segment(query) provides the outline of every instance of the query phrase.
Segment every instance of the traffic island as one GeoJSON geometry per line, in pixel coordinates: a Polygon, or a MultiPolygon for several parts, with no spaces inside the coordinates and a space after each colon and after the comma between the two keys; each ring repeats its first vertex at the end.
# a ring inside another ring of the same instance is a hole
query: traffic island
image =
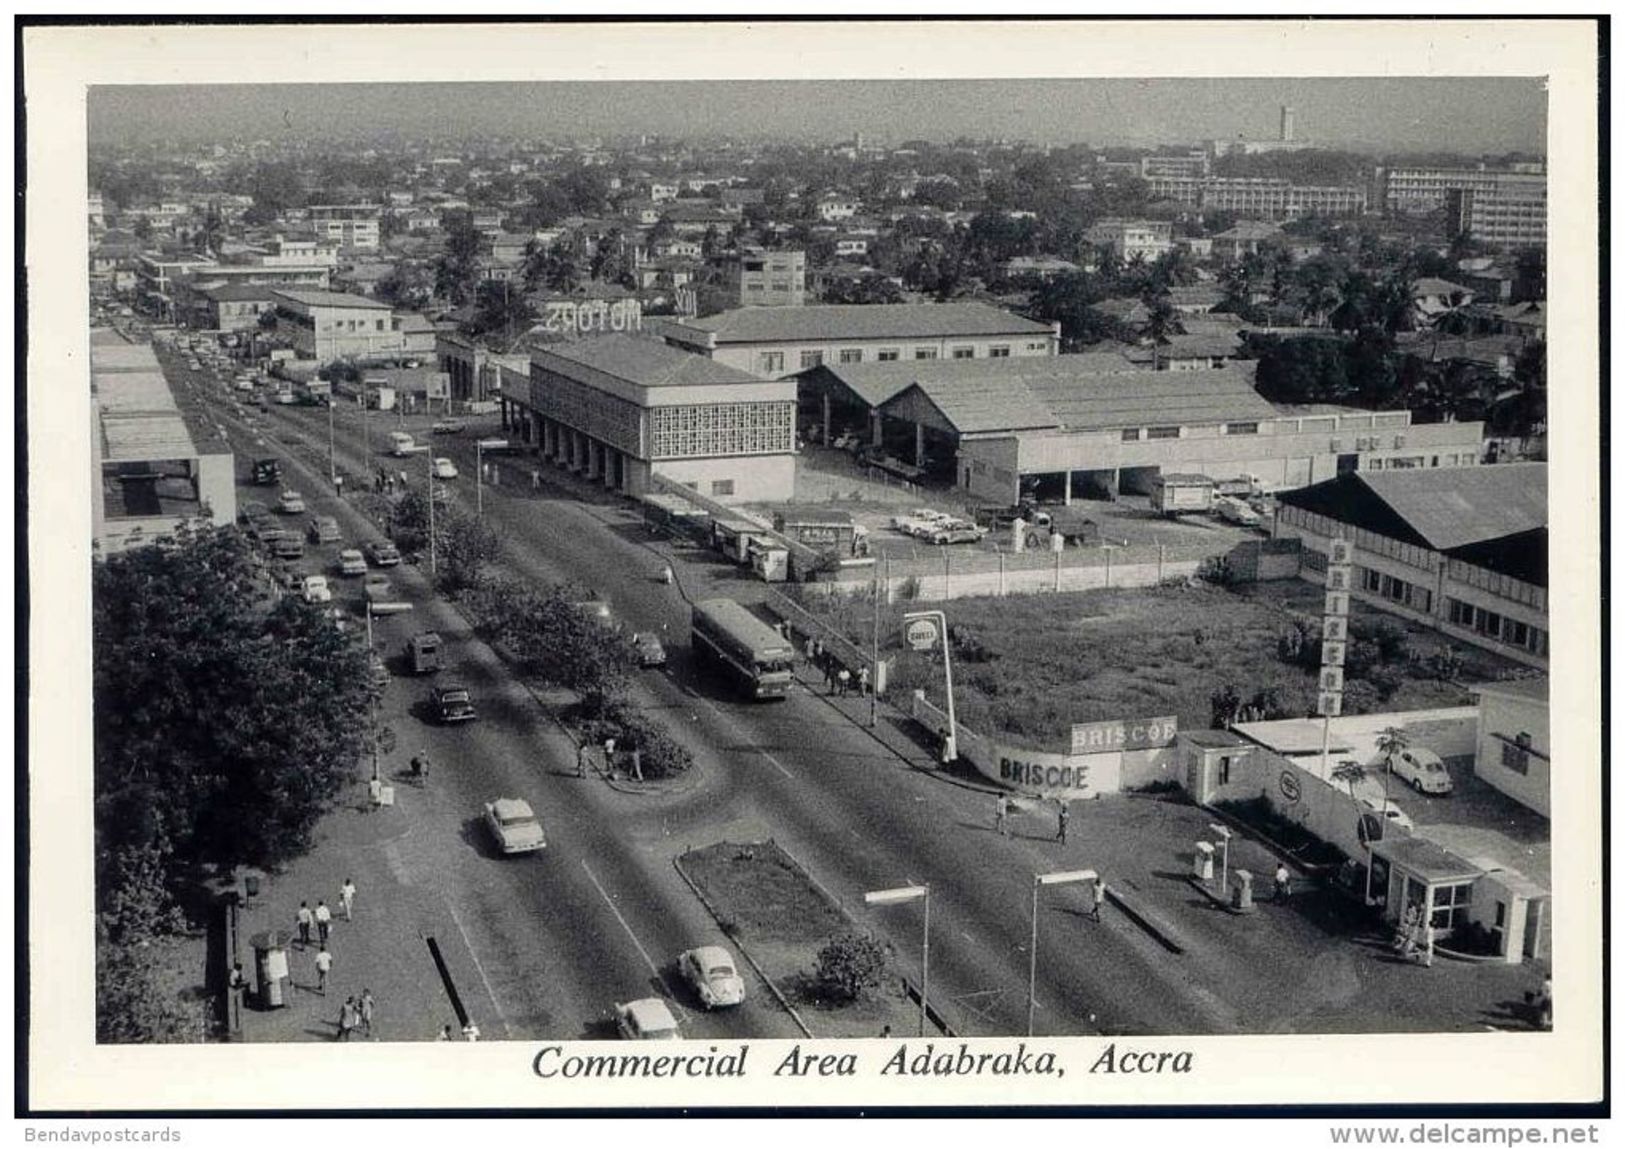
{"type": "Polygon", "coordinates": [[[841,1001],[830,994],[814,973],[821,950],[840,939],[868,934],[779,846],[772,842],[722,843],[686,851],[673,862],[725,935],[810,1038],[863,1038],[914,1032],[920,1022],[917,1000],[905,997],[895,972],[889,970],[855,1000],[841,1001]]]}

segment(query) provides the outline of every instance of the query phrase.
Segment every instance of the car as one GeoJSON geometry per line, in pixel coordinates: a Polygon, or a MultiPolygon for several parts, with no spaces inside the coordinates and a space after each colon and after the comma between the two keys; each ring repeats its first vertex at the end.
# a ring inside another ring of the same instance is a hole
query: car
{"type": "Polygon", "coordinates": [[[307,533],[311,542],[317,544],[322,544],[342,541],[342,535],[337,520],[331,516],[314,516],[310,521],[307,529],[307,533]]]}
{"type": "Polygon", "coordinates": [[[401,561],[401,556],[399,551],[393,543],[386,541],[375,541],[367,546],[367,556],[374,566],[385,567],[398,565],[401,561]]]}
{"type": "Polygon", "coordinates": [[[448,419],[435,422],[431,428],[431,434],[459,434],[464,428],[463,423],[457,420],[448,419]]]}
{"type": "Polygon", "coordinates": [[[1213,499],[1213,512],[1219,518],[1230,523],[1245,527],[1258,527],[1263,525],[1263,518],[1246,503],[1230,497],[1221,497],[1213,499]]]}
{"type": "Polygon", "coordinates": [[[546,847],[545,833],[531,806],[524,799],[510,798],[498,798],[485,805],[485,821],[500,852],[505,855],[538,852],[546,847]]]}
{"type": "Polygon", "coordinates": [[[340,550],[337,560],[337,568],[340,575],[346,577],[364,576],[368,570],[366,561],[362,551],[355,549],[340,550]]]}
{"type": "Polygon", "coordinates": [[[942,525],[926,536],[933,545],[940,545],[978,542],[986,536],[988,529],[958,520],[942,525]]]}
{"type": "Polygon", "coordinates": [[[647,998],[625,1003],[617,1003],[615,1009],[617,1030],[623,1038],[631,1040],[677,1040],[680,1036],[676,1021],[665,1002],[658,998],[647,998]]]}
{"type": "Polygon", "coordinates": [[[398,597],[397,591],[389,577],[375,572],[363,576],[363,597],[375,613],[379,613],[381,608],[405,606],[398,597]]]}
{"type": "Polygon", "coordinates": [[[319,575],[309,575],[304,577],[302,581],[301,592],[304,601],[311,604],[319,604],[331,602],[332,594],[325,576],[319,575]]]}
{"type": "Polygon", "coordinates": [[[640,632],[633,635],[631,641],[639,665],[643,667],[655,667],[664,665],[667,660],[667,655],[658,637],[650,632],[640,632]]]}
{"type": "Polygon", "coordinates": [[[1437,755],[1424,748],[1414,747],[1401,750],[1392,757],[1392,771],[1395,776],[1408,783],[1419,793],[1432,794],[1450,794],[1453,790],[1453,783],[1448,770],[1437,755]]]}
{"type": "Polygon", "coordinates": [[[436,457],[432,463],[433,476],[438,479],[446,480],[457,479],[458,471],[454,463],[451,459],[443,457],[436,457]]]}
{"type": "Polygon", "coordinates": [[[302,496],[298,491],[286,490],[281,493],[278,502],[278,510],[285,514],[300,514],[306,512],[306,506],[302,496]]]}
{"type": "Polygon", "coordinates": [[[694,989],[703,1005],[708,1009],[740,1005],[745,999],[745,986],[732,957],[724,947],[711,945],[688,950],[679,956],[677,965],[680,973],[694,989]]]}
{"type": "Polygon", "coordinates": [[[234,382],[234,388],[240,392],[251,392],[254,388],[254,382],[252,378],[243,378],[239,377],[234,382]]]}
{"type": "Polygon", "coordinates": [[[392,677],[383,658],[376,650],[368,651],[368,666],[367,679],[369,686],[378,691],[383,690],[388,684],[392,677]]]}
{"type": "Polygon", "coordinates": [[[436,686],[431,695],[431,705],[438,721],[443,724],[452,724],[471,721],[478,717],[468,689],[459,685],[436,686]]]}
{"type": "Polygon", "coordinates": [[[1375,799],[1361,796],[1360,804],[1374,815],[1382,817],[1390,824],[1409,830],[1416,828],[1414,822],[1393,800],[1375,799]]]}
{"type": "Polygon", "coordinates": [[[303,542],[299,536],[290,532],[281,531],[269,543],[272,554],[277,558],[290,561],[301,559],[304,553],[303,542]]]}
{"type": "Polygon", "coordinates": [[[240,521],[247,525],[270,522],[272,513],[265,504],[254,501],[242,503],[238,512],[240,521]]]}

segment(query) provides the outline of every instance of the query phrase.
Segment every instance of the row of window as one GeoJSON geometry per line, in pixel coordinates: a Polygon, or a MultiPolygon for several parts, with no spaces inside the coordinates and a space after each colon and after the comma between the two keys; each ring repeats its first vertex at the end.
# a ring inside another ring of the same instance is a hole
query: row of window
{"type": "Polygon", "coordinates": [[[1448,619],[1451,624],[1503,645],[1518,647],[1540,656],[1548,655],[1548,635],[1545,630],[1479,606],[1452,598],[1448,600],[1448,619]]]}
{"type": "Polygon", "coordinates": [[[699,404],[674,407],[658,407],[650,410],[651,458],[662,459],[754,454],[787,453],[793,449],[794,403],[787,401],[722,404],[699,404]]]}
{"type": "Polygon", "coordinates": [[[1369,568],[1361,567],[1360,571],[1361,589],[1397,604],[1422,613],[1431,614],[1432,606],[1432,590],[1369,568]]]}
{"type": "Polygon", "coordinates": [[[1500,598],[1527,604],[1543,612],[1546,608],[1546,589],[1494,571],[1456,560],[1450,559],[1447,572],[1450,579],[1485,591],[1500,598]]]}
{"type": "MultiPolygon", "coordinates": [[[[1121,431],[1121,441],[1126,442],[1136,442],[1144,440],[1165,440],[1182,438],[1183,428],[1177,425],[1170,426],[1156,426],[1144,428],[1126,428],[1121,431]]],[[[1247,423],[1231,423],[1223,425],[1223,432],[1228,435],[1257,434],[1259,429],[1257,421],[1247,423]]]]}

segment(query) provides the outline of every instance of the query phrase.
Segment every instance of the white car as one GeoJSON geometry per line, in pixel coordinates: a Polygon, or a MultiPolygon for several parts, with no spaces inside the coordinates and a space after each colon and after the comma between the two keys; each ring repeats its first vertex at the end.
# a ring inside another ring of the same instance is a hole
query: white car
{"type": "Polygon", "coordinates": [[[458,471],[453,461],[448,458],[440,457],[433,460],[433,473],[435,478],[443,480],[449,480],[458,478],[458,471]]]}
{"type": "Polygon", "coordinates": [[[357,549],[340,550],[337,561],[338,568],[340,575],[348,577],[365,575],[368,569],[365,557],[361,551],[357,549]]]}
{"type": "Polygon", "coordinates": [[[324,575],[309,575],[304,578],[302,583],[301,592],[305,602],[312,604],[330,603],[332,599],[332,592],[324,575]]]}
{"type": "Polygon", "coordinates": [[[702,946],[682,953],[678,959],[678,970],[694,989],[703,1005],[708,1009],[739,1005],[745,1000],[745,986],[732,957],[722,946],[702,946]]]}
{"type": "Polygon", "coordinates": [[[658,998],[648,998],[625,1003],[617,1003],[615,1007],[617,1029],[622,1037],[632,1040],[675,1040],[680,1037],[676,1021],[665,1002],[658,998]]]}
{"type": "Polygon", "coordinates": [[[1377,798],[1361,797],[1360,804],[1374,815],[1384,818],[1389,824],[1408,830],[1416,828],[1414,822],[1394,801],[1377,798]]]}
{"type": "Polygon", "coordinates": [[[546,847],[545,833],[530,804],[522,799],[499,798],[485,805],[485,820],[498,848],[505,855],[540,851],[546,847]]]}
{"type": "Polygon", "coordinates": [[[1450,794],[1453,790],[1453,782],[1447,769],[1440,758],[1431,751],[1419,747],[1401,750],[1392,758],[1392,770],[1395,776],[1408,783],[1420,793],[1433,794],[1450,794]]]}
{"type": "Polygon", "coordinates": [[[302,495],[298,491],[286,490],[280,494],[278,502],[278,510],[285,514],[301,514],[307,510],[302,495]]]}
{"type": "Polygon", "coordinates": [[[1246,527],[1258,527],[1263,525],[1263,518],[1247,504],[1232,498],[1216,498],[1213,504],[1214,513],[1220,518],[1233,524],[1246,527]]]}

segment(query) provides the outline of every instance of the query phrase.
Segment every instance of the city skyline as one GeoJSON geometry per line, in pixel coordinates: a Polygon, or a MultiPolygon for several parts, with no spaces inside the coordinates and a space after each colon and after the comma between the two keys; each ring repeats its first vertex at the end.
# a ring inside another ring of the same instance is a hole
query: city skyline
{"type": "Polygon", "coordinates": [[[420,138],[484,135],[549,138],[596,136],[774,137],[807,143],[861,135],[895,144],[905,139],[1000,138],[1046,144],[1087,143],[1103,146],[1148,146],[1221,140],[1276,138],[1282,106],[1294,108],[1297,138],[1327,148],[1375,152],[1447,151],[1468,154],[1545,151],[1546,111],[1544,81],[1537,77],[1349,78],[1331,79],[1122,79],[887,81],[757,81],[478,83],[100,86],[89,89],[88,125],[91,144],[307,138],[313,133],[347,141],[403,135],[420,138]],[[1358,124],[1350,124],[1349,108],[1359,108],[1358,124]]]}

